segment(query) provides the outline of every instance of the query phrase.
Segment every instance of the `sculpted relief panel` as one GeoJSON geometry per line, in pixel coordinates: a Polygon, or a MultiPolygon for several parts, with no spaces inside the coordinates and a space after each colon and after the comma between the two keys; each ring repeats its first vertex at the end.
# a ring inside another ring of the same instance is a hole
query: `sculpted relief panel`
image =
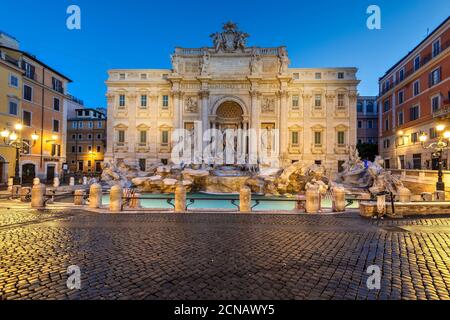
{"type": "Polygon", "coordinates": [[[185,112],[190,113],[197,113],[198,111],[198,101],[196,97],[194,97],[190,96],[189,98],[188,96],[185,102],[185,112]]]}

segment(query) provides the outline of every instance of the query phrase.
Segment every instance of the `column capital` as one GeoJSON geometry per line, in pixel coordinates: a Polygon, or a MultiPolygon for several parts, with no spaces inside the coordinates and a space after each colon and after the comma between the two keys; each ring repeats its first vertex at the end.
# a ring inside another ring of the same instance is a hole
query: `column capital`
{"type": "Polygon", "coordinates": [[[201,90],[200,92],[199,90],[199,94],[198,92],[200,98],[203,99],[208,99],[210,95],[210,91],[208,90],[201,90]]]}
{"type": "Polygon", "coordinates": [[[257,90],[253,90],[255,89],[251,90],[250,89],[249,93],[252,98],[259,98],[261,96],[261,92],[257,90]]]}
{"type": "Polygon", "coordinates": [[[289,92],[288,90],[281,90],[276,93],[280,98],[288,98],[290,93],[289,92]]]}

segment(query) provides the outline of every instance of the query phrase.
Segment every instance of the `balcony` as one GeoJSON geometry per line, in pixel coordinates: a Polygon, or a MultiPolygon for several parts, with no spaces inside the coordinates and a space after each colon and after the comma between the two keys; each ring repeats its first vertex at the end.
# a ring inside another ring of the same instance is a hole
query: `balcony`
{"type": "Polygon", "coordinates": [[[128,152],[128,142],[116,142],[114,146],[114,152],[119,153],[128,152]]]}
{"type": "Polygon", "coordinates": [[[137,143],[136,146],[136,152],[140,153],[143,152],[148,152],[149,150],[149,143],[137,143]]]}
{"type": "Polygon", "coordinates": [[[405,71],[403,79],[398,79],[393,83],[392,83],[387,87],[383,88],[380,92],[380,96],[382,96],[390,90],[399,84],[403,82],[409,77],[421,69],[436,58],[449,47],[450,47],[450,39],[443,44],[441,46],[438,50],[423,57],[422,57],[419,65],[417,69],[412,68],[405,71]]]}
{"type": "Polygon", "coordinates": [[[443,102],[443,106],[435,111],[433,113],[433,118],[449,118],[450,116],[450,100],[444,100],[443,102]]]}

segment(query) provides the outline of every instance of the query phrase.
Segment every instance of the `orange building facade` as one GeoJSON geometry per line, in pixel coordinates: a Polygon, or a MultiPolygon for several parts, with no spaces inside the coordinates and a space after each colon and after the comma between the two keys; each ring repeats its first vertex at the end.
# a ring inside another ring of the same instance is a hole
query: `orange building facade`
{"type": "MultiPolygon", "coordinates": [[[[432,151],[425,149],[420,141],[420,135],[427,135],[429,142],[437,141],[436,125],[443,124],[450,127],[450,18],[448,18],[406,56],[397,63],[379,80],[380,92],[378,100],[380,137],[379,144],[380,154],[385,160],[386,167],[396,169],[437,169],[438,161],[433,158],[432,151]]],[[[449,152],[443,154],[445,169],[449,164],[449,152]]]]}
{"type": "Polygon", "coordinates": [[[54,177],[59,176],[66,161],[66,151],[65,147],[67,114],[64,105],[67,89],[67,85],[71,80],[26,52],[17,49],[4,46],[0,46],[0,50],[4,56],[8,57],[9,62],[14,64],[23,71],[21,78],[21,94],[17,120],[10,123],[11,127],[5,128],[12,131],[15,123],[23,123],[23,128],[19,135],[27,142],[32,142],[27,140],[34,132],[40,137],[34,146],[25,148],[20,156],[20,174],[22,178],[22,183],[30,183],[36,176],[42,181],[52,182],[54,177]]]}

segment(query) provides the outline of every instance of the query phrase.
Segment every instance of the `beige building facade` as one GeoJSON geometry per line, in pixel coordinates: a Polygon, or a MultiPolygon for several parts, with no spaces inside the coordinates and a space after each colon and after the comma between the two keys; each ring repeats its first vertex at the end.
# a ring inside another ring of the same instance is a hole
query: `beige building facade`
{"type": "MultiPolygon", "coordinates": [[[[276,132],[268,142],[277,146],[279,160],[283,166],[300,160],[306,164],[318,163],[323,164],[333,173],[337,172],[348,154],[348,146],[356,145],[357,135],[357,68],[289,68],[290,62],[286,47],[263,48],[246,46],[247,34],[239,31],[234,23],[226,23],[222,31],[212,35],[213,46],[201,48],[176,48],[172,58],[172,69],[132,70],[110,70],[107,82],[108,116],[106,161],[122,161],[139,165],[143,170],[155,162],[171,163],[171,152],[174,145],[171,137],[175,129],[183,128],[191,130],[195,122],[201,122],[203,129],[216,129],[222,132],[226,129],[255,129],[260,135],[262,131],[276,132]]],[[[244,146],[248,150],[259,150],[268,147],[261,144],[259,139],[244,146]]]]}

